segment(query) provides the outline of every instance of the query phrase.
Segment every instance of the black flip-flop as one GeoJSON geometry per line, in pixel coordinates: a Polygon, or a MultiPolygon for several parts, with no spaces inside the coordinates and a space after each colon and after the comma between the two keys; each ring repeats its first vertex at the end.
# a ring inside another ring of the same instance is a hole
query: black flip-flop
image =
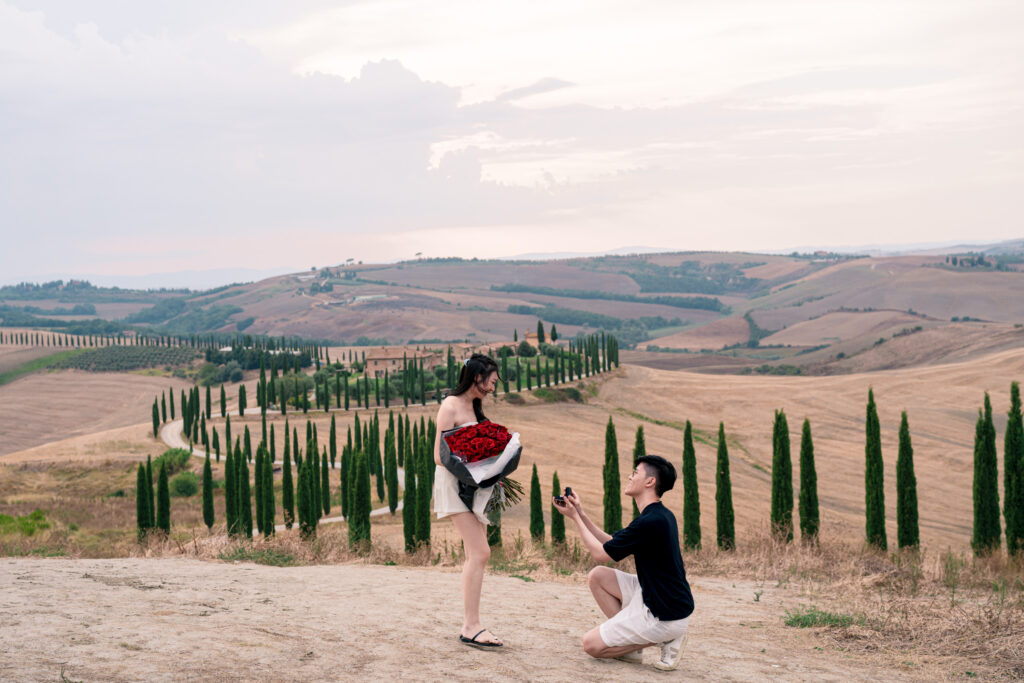
{"type": "Polygon", "coordinates": [[[481,642],[476,639],[488,629],[485,628],[481,630],[471,638],[467,638],[460,633],[459,638],[461,642],[472,647],[483,649],[490,648],[498,648],[503,646],[503,643],[495,643],[481,642]]]}

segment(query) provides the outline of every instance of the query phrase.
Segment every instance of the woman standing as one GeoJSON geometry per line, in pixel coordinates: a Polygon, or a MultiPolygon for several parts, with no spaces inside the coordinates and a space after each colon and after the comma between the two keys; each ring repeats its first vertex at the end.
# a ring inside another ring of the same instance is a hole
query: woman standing
{"type": "Polygon", "coordinates": [[[434,458],[437,465],[433,495],[435,512],[438,518],[450,517],[463,540],[466,556],[462,574],[462,588],[464,607],[464,620],[460,634],[460,641],[468,645],[481,648],[499,648],[504,644],[482,625],[480,619],[480,597],[484,571],[490,556],[490,549],[486,536],[487,519],[483,512],[493,487],[482,488],[475,491],[471,510],[460,498],[457,479],[441,464],[439,444],[444,432],[485,421],[481,400],[494,391],[498,377],[498,367],[494,360],[484,354],[474,354],[462,366],[457,387],[441,402],[436,421],[438,433],[434,458]]]}

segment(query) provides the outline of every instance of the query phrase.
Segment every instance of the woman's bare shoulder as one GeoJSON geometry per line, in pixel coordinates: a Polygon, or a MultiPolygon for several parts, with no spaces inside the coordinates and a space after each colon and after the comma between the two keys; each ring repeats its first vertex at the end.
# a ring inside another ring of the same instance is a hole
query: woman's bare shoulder
{"type": "Polygon", "coordinates": [[[435,421],[439,429],[447,429],[454,425],[456,409],[456,398],[453,396],[448,396],[442,400],[441,404],[438,410],[437,417],[435,421]]]}

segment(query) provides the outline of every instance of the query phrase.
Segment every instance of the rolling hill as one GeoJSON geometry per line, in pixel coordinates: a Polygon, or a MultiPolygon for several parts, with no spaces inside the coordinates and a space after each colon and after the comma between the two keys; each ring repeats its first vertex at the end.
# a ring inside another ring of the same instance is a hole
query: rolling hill
{"type": "Polygon", "coordinates": [[[567,259],[558,261],[497,261],[430,259],[389,264],[355,264],[328,267],[198,292],[58,288],[50,290],[0,289],[0,315],[7,326],[100,325],[152,330],[160,334],[233,333],[298,336],[341,343],[404,343],[426,340],[503,340],[536,328],[537,319],[557,326],[562,337],[602,329],[616,334],[625,347],[684,355],[698,353],[715,355],[719,362],[666,359],[660,366],[715,367],[729,371],[788,365],[808,374],[892,366],[891,353],[875,354],[877,343],[911,333],[929,349],[900,356],[910,363],[931,362],[955,355],[966,333],[972,353],[1003,348],[1017,343],[1010,327],[1024,320],[1024,275],[1016,270],[1019,257],[992,248],[989,255],[921,254],[874,258],[822,253],[783,256],[746,253],[683,252],[567,259]],[[67,303],[94,304],[92,315],[70,315],[67,303]],[[970,331],[978,322],[989,324],[988,335],[970,331]]]}

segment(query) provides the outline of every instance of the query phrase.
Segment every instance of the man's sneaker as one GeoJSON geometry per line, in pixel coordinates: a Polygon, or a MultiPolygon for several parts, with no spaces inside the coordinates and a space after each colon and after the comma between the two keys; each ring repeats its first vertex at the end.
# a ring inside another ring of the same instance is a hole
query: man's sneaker
{"type": "Polygon", "coordinates": [[[686,633],[676,639],[661,644],[661,657],[654,665],[655,669],[663,671],[671,671],[676,669],[680,661],[686,638],[686,633]]]}
{"type": "Polygon", "coordinates": [[[615,658],[617,660],[633,664],[643,664],[643,650],[636,650],[636,651],[629,653],[623,655],[615,658]]]}

